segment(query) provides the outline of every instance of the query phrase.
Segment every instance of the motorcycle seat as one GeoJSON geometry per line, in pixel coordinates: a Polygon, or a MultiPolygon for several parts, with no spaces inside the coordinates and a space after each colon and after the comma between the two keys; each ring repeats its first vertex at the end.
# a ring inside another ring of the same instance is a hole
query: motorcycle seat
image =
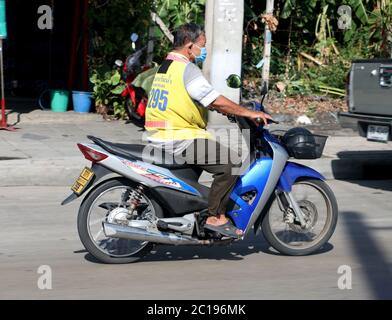
{"type": "Polygon", "coordinates": [[[87,136],[87,138],[102,148],[106,151],[112,154],[125,158],[125,159],[134,161],[137,160],[153,164],[164,168],[171,169],[188,168],[192,166],[184,162],[179,159],[161,149],[155,148],[149,145],[133,144],[128,144],[114,143],[107,141],[101,139],[93,136],[87,136]]]}

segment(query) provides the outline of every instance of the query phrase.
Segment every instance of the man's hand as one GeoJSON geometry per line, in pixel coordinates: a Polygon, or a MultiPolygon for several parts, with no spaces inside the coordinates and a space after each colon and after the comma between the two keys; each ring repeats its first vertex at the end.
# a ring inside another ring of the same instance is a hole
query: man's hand
{"type": "Polygon", "coordinates": [[[244,117],[251,119],[257,126],[261,124],[256,120],[260,119],[264,122],[264,126],[268,124],[268,120],[273,120],[271,116],[263,112],[259,111],[252,111],[245,107],[241,106],[237,104],[225,97],[221,95],[211,104],[211,107],[217,111],[224,114],[230,114],[234,116],[244,117]]]}
{"type": "Polygon", "coordinates": [[[268,125],[268,120],[273,120],[271,116],[270,115],[260,111],[254,111],[247,117],[250,118],[258,127],[260,124],[257,120],[261,119],[264,123],[264,125],[268,125]]]}

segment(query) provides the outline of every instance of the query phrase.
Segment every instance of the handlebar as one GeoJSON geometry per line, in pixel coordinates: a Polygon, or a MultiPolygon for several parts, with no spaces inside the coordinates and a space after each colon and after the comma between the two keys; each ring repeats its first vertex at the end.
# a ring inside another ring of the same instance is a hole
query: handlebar
{"type": "MultiPolygon", "coordinates": [[[[267,123],[270,124],[270,123],[279,124],[279,121],[277,121],[273,119],[267,119],[267,123]]],[[[262,118],[256,118],[256,122],[260,124],[264,124],[264,122],[262,118]]]]}
{"type": "MultiPolygon", "coordinates": [[[[226,114],[227,118],[231,121],[229,122],[235,122],[233,123],[237,122],[236,117],[237,116],[227,115],[226,114]]],[[[275,124],[279,124],[279,121],[277,121],[273,119],[267,119],[267,123],[269,124],[273,123],[275,124]]],[[[256,118],[256,120],[255,120],[258,124],[263,125],[264,125],[264,122],[262,118],[256,118]]],[[[248,119],[249,122],[252,120],[248,119]]],[[[246,119],[245,117],[244,120],[246,119]]]]}

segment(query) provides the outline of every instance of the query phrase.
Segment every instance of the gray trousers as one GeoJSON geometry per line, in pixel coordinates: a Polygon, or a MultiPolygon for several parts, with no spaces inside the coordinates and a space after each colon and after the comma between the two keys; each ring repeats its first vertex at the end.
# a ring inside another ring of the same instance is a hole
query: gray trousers
{"type": "Polygon", "coordinates": [[[214,179],[211,186],[208,202],[208,207],[209,215],[214,215],[224,214],[232,191],[239,176],[232,174],[232,169],[240,165],[233,164],[232,157],[230,157],[230,150],[226,147],[213,140],[203,139],[196,139],[182,154],[188,164],[192,164],[212,174],[214,179]]]}

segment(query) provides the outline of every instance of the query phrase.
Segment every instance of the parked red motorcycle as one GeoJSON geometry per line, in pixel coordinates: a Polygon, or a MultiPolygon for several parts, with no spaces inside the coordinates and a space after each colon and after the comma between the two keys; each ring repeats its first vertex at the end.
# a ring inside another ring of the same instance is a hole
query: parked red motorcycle
{"type": "MultiPolygon", "coordinates": [[[[126,112],[129,119],[126,123],[133,123],[138,126],[144,128],[145,122],[145,113],[148,101],[148,93],[142,86],[134,84],[134,80],[141,74],[151,69],[151,66],[144,64],[141,62],[143,55],[147,48],[148,47],[142,47],[126,58],[125,63],[118,59],[115,63],[120,70],[122,67],[122,77],[126,83],[126,87],[121,95],[127,98],[126,103],[126,112]]],[[[136,50],[136,46],[139,36],[136,34],[132,34],[131,38],[134,50],[136,50]]]]}

